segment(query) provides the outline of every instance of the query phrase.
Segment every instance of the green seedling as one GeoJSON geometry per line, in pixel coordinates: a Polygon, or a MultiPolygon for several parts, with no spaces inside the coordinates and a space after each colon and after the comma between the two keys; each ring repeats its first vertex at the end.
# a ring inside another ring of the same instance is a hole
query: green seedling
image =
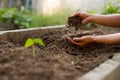
{"type": "Polygon", "coordinates": [[[34,56],[35,58],[35,51],[34,47],[36,44],[41,46],[45,46],[44,42],[40,39],[38,38],[32,39],[30,38],[26,40],[24,47],[29,48],[27,47],[32,47],[33,58],[34,56]]]}

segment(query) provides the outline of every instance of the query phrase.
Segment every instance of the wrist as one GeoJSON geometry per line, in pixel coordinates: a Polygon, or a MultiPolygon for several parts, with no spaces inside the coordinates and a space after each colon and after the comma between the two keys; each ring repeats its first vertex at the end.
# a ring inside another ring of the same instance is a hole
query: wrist
{"type": "Polygon", "coordinates": [[[101,15],[95,14],[91,15],[90,23],[91,22],[92,23],[96,23],[96,21],[99,17],[101,15]]]}
{"type": "Polygon", "coordinates": [[[105,41],[103,36],[94,36],[94,42],[97,43],[102,43],[106,42],[106,39],[105,41]]]}
{"type": "Polygon", "coordinates": [[[93,42],[97,43],[98,41],[98,36],[94,36],[92,37],[93,41],[93,42]]]}

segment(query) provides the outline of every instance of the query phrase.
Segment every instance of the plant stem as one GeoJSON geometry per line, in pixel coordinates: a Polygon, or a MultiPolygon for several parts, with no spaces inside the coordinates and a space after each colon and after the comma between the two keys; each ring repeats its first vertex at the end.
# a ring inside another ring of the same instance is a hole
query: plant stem
{"type": "Polygon", "coordinates": [[[32,47],[33,51],[32,49],[33,57],[35,57],[35,50],[33,45],[32,47]]]}

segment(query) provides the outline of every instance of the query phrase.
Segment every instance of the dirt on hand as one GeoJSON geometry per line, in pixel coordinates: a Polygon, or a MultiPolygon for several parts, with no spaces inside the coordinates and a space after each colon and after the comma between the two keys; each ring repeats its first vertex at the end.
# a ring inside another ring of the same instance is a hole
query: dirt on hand
{"type": "Polygon", "coordinates": [[[72,17],[68,17],[68,22],[67,27],[74,27],[76,31],[78,30],[81,25],[81,21],[84,20],[78,16],[70,16],[72,17]]]}

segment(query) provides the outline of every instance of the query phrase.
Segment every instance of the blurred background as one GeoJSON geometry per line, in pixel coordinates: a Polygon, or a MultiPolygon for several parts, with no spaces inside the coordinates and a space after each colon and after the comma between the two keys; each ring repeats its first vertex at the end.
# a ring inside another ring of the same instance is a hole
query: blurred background
{"type": "Polygon", "coordinates": [[[88,12],[92,14],[107,14],[120,13],[120,0],[0,0],[0,30],[11,29],[29,28],[38,27],[51,26],[58,25],[62,25],[66,24],[67,17],[68,17],[75,12],[88,12]]]}

